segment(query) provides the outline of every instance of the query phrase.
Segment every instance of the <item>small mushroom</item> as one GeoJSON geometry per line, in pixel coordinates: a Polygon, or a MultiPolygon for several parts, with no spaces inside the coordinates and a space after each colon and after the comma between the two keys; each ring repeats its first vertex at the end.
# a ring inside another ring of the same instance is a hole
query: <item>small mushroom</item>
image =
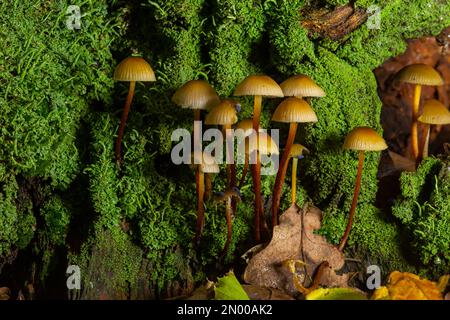
{"type": "Polygon", "coordinates": [[[417,120],[426,125],[426,135],[425,140],[422,151],[422,158],[425,159],[428,155],[429,144],[430,130],[431,125],[441,125],[450,124],[450,112],[440,101],[433,99],[424,102],[423,113],[417,120]]]}
{"type": "Polygon", "coordinates": [[[298,123],[313,122],[317,122],[317,117],[313,109],[302,99],[294,97],[290,97],[281,102],[275,111],[272,117],[272,121],[290,123],[289,132],[283,154],[280,163],[275,182],[272,200],[272,226],[274,227],[278,222],[278,212],[280,203],[282,187],[287,169],[287,166],[292,145],[296,136],[297,126],[298,123]]]}
{"type": "Polygon", "coordinates": [[[433,67],[423,64],[413,64],[408,66],[407,66],[400,70],[396,77],[400,81],[415,85],[414,100],[412,111],[411,139],[412,145],[412,151],[415,161],[417,161],[419,154],[418,131],[418,121],[421,92],[422,85],[433,86],[439,86],[444,84],[443,80],[441,76],[433,67]]]}
{"type": "Polygon", "coordinates": [[[291,148],[290,157],[291,159],[292,157],[292,163],[291,194],[291,203],[292,205],[296,204],[296,196],[297,174],[298,160],[304,157],[304,154],[308,154],[310,152],[307,148],[300,144],[293,144],[291,148]]]}
{"type": "Polygon", "coordinates": [[[346,137],[343,145],[344,149],[355,150],[359,151],[359,159],[354,194],[349,215],[349,220],[342,238],[339,245],[339,250],[342,252],[346,244],[352,225],[360,189],[365,151],[380,151],[387,148],[385,141],[375,130],[369,127],[356,127],[346,137]]]}
{"type": "Polygon", "coordinates": [[[236,101],[229,99],[224,99],[208,113],[205,119],[205,124],[210,125],[221,125],[224,139],[226,144],[226,153],[227,173],[227,177],[228,187],[231,188],[236,186],[236,169],[233,154],[234,152],[232,136],[231,125],[237,122],[236,101]]]}
{"type": "Polygon", "coordinates": [[[281,83],[280,86],[282,90],[285,97],[289,96],[293,96],[299,98],[305,98],[306,102],[309,97],[324,97],[326,94],[323,89],[314,82],[310,77],[306,75],[301,74],[292,76],[281,83]]]}
{"type": "Polygon", "coordinates": [[[220,256],[223,257],[227,253],[232,237],[232,217],[234,213],[232,209],[232,201],[234,200],[238,202],[241,200],[241,195],[238,188],[233,187],[231,188],[227,188],[225,192],[220,192],[214,196],[214,202],[216,203],[221,202],[225,202],[226,206],[226,211],[227,233],[227,239],[221,254],[220,256]]]}
{"type": "Polygon", "coordinates": [[[192,164],[196,171],[197,202],[197,219],[195,241],[196,244],[199,244],[203,228],[204,222],[204,213],[205,209],[204,204],[204,173],[219,173],[219,167],[216,162],[215,159],[206,153],[202,152],[193,152],[191,155],[192,164]]]}
{"type": "Polygon", "coordinates": [[[258,131],[259,129],[260,118],[262,103],[262,97],[283,97],[283,93],[280,87],[273,79],[266,75],[250,75],[241,82],[236,88],[234,92],[234,96],[254,96],[253,126],[254,131],[258,131]]]}
{"type": "Polygon", "coordinates": [[[130,82],[128,94],[121,118],[115,149],[115,157],[117,162],[121,163],[121,145],[125,127],[135,90],[135,85],[137,81],[144,82],[157,81],[154,72],[149,64],[141,57],[127,57],[117,65],[116,69],[115,69],[113,78],[117,81],[123,81],[130,82]]]}
{"type": "Polygon", "coordinates": [[[260,175],[261,171],[261,166],[260,155],[279,154],[278,148],[276,144],[268,134],[264,132],[257,132],[253,131],[251,135],[246,138],[246,149],[247,157],[250,157],[250,155],[255,154],[256,158],[256,164],[251,164],[255,199],[255,209],[254,213],[255,225],[255,239],[258,243],[260,240],[260,236],[261,218],[263,218],[263,211],[261,195],[261,179],[260,175]]]}
{"type": "MultiPolygon", "coordinates": [[[[251,119],[244,119],[240,121],[234,126],[235,131],[236,130],[243,130],[244,134],[244,137],[248,137],[253,131],[253,120],[251,119]]],[[[245,152],[245,158],[244,167],[241,178],[239,182],[238,188],[241,189],[245,180],[245,178],[247,174],[249,161],[247,152],[246,154],[245,152]]]]}

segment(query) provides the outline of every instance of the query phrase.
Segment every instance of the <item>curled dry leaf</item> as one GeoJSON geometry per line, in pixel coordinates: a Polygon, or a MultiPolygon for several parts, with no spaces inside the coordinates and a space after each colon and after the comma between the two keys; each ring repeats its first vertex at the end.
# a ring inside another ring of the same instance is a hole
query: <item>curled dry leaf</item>
{"type": "Polygon", "coordinates": [[[320,228],[322,215],[321,211],[314,207],[299,209],[295,204],[280,216],[280,223],[274,229],[273,236],[268,246],[255,255],[249,262],[244,274],[244,282],[254,285],[279,289],[293,296],[299,292],[294,285],[292,272],[286,266],[286,260],[302,261],[304,266],[297,268],[298,278],[304,287],[311,286],[313,276],[317,268],[322,262],[327,261],[329,267],[321,273],[318,285],[332,287],[347,287],[348,275],[336,275],[335,270],[341,269],[345,263],[343,254],[334,246],[328,243],[325,238],[313,232],[320,228]]]}
{"type": "Polygon", "coordinates": [[[9,300],[10,298],[10,292],[9,288],[5,287],[0,287],[0,300],[9,300]]]}
{"type": "Polygon", "coordinates": [[[294,300],[292,297],[279,290],[271,288],[252,285],[242,285],[243,289],[244,289],[251,300],[294,300]]]}

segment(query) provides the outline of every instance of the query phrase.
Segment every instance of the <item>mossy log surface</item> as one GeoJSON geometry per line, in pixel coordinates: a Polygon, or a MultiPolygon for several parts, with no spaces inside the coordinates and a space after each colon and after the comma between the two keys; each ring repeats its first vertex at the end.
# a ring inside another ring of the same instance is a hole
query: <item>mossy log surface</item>
{"type": "MultiPolygon", "coordinates": [[[[66,27],[68,1],[40,1],[26,0],[0,2],[0,184],[0,279],[7,279],[8,266],[15,256],[30,254],[39,264],[31,280],[41,285],[41,295],[46,296],[46,282],[65,272],[64,264],[77,264],[82,268],[83,298],[149,298],[173,296],[190,292],[194,284],[205,279],[207,270],[214,266],[226,239],[225,207],[208,201],[202,247],[194,248],[192,242],[195,225],[195,176],[188,166],[175,166],[170,162],[171,134],[175,128],[192,129],[192,113],[173,104],[170,99],[176,88],[189,79],[208,79],[222,97],[228,96],[242,79],[251,73],[267,73],[279,82],[296,73],[308,73],[326,92],[328,96],[311,102],[320,122],[302,127],[295,140],[311,149],[311,155],[301,161],[299,198],[310,201],[325,211],[321,233],[336,245],[343,232],[352,196],[357,164],[357,154],[340,149],[346,133],[355,126],[371,126],[381,133],[380,118],[381,107],[373,70],[387,59],[404,51],[407,39],[436,34],[450,23],[450,2],[442,0],[360,0],[353,5],[360,10],[376,4],[380,9],[380,29],[370,29],[364,22],[336,41],[302,27],[303,13],[318,9],[314,1],[200,0],[84,1],[81,7],[81,30],[72,30],[66,27]],[[123,165],[120,170],[115,164],[113,148],[127,86],[112,80],[113,69],[119,61],[134,52],[142,54],[155,69],[158,81],[149,85],[138,83],[123,142],[123,165]]],[[[449,162],[433,158],[425,162],[416,174],[406,174],[402,177],[403,193],[390,214],[374,207],[379,153],[369,153],[365,161],[361,192],[353,229],[349,239],[349,252],[371,263],[380,263],[386,272],[393,270],[449,271],[450,201],[448,174],[438,172],[449,162]],[[405,234],[413,238],[417,254],[414,259],[405,259],[405,234]]],[[[252,204],[251,179],[242,188],[243,200],[233,224],[233,240],[222,266],[233,263],[252,245],[252,204]]],[[[270,122],[270,116],[279,100],[264,100],[261,127],[282,129],[280,141],[284,141],[287,128],[270,122]]],[[[214,192],[225,189],[225,164],[213,179],[214,192]]],[[[268,202],[274,177],[263,177],[262,194],[268,202]]],[[[242,99],[240,118],[251,117],[251,100],[242,99]]],[[[290,186],[288,178],[283,188],[282,209],[289,207],[290,186]]],[[[329,11],[350,1],[329,0],[320,2],[329,11]]],[[[239,177],[243,166],[238,166],[239,177]]]]}

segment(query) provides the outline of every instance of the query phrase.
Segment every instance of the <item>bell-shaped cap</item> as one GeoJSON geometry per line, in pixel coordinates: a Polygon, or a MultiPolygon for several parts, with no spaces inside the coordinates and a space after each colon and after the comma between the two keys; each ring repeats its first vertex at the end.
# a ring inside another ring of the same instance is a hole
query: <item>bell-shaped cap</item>
{"type": "Polygon", "coordinates": [[[295,75],[287,79],[280,84],[280,86],[283,92],[284,96],[307,97],[324,97],[326,94],[323,89],[316,84],[311,78],[306,75],[295,75]]]}
{"type": "Polygon", "coordinates": [[[236,123],[238,119],[237,116],[236,105],[236,101],[229,99],[224,99],[217,105],[206,115],[205,120],[205,124],[210,125],[230,125],[236,123]]]}
{"type": "Polygon", "coordinates": [[[119,63],[115,69],[113,79],[119,81],[129,81],[127,82],[136,81],[146,82],[151,81],[156,81],[156,78],[154,72],[149,63],[145,61],[142,57],[127,57],[119,63]]]}
{"type": "Polygon", "coordinates": [[[279,150],[277,145],[273,139],[265,132],[260,132],[257,136],[256,132],[254,132],[246,138],[246,152],[247,154],[251,153],[257,149],[258,149],[259,153],[264,155],[275,154],[279,154],[279,150]],[[257,140],[259,140],[259,146],[258,146],[257,140]]]}
{"type": "Polygon", "coordinates": [[[204,110],[209,108],[219,103],[219,98],[216,92],[208,82],[204,80],[192,80],[187,82],[178,89],[172,97],[172,101],[183,108],[198,109],[204,110]]]}
{"type": "Polygon", "coordinates": [[[369,127],[355,127],[346,137],[344,143],[344,149],[356,150],[361,151],[379,151],[388,148],[386,144],[384,139],[373,129],[369,127]]]}
{"type": "Polygon", "coordinates": [[[239,121],[234,127],[235,131],[236,130],[240,129],[244,131],[244,136],[246,137],[250,135],[253,131],[253,119],[249,118],[248,119],[244,119],[239,121]]]}
{"type": "Polygon", "coordinates": [[[432,67],[428,65],[422,64],[413,64],[405,67],[400,70],[396,76],[399,81],[415,84],[421,85],[436,86],[443,85],[443,80],[440,74],[432,67]]]}
{"type": "Polygon", "coordinates": [[[450,112],[440,101],[433,99],[424,102],[423,111],[422,115],[417,119],[423,123],[436,125],[441,124],[450,124],[450,112]]]}
{"type": "Polygon", "coordinates": [[[276,109],[272,117],[272,121],[291,123],[298,122],[296,123],[311,122],[317,122],[318,120],[316,114],[306,101],[302,99],[294,97],[289,97],[281,102],[276,109]]]}
{"type": "Polygon", "coordinates": [[[309,150],[304,146],[300,144],[293,144],[290,151],[290,157],[295,158],[297,158],[302,156],[305,154],[309,154],[309,150]]]}
{"type": "Polygon", "coordinates": [[[234,92],[234,96],[254,96],[277,97],[284,97],[283,93],[280,87],[273,79],[266,75],[250,75],[241,82],[236,88],[234,92]]]}

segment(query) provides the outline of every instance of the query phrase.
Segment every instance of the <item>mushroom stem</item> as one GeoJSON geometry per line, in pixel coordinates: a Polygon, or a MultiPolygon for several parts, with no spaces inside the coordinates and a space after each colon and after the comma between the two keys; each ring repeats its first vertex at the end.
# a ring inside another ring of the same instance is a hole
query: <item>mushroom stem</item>
{"type": "Polygon", "coordinates": [[[246,154],[245,153],[245,158],[244,167],[241,178],[239,184],[238,188],[241,189],[243,185],[248,171],[249,159],[248,155],[246,154]]]}
{"type": "Polygon", "coordinates": [[[253,128],[257,133],[259,129],[260,118],[262,102],[262,96],[258,95],[254,96],[254,103],[253,122],[253,128]]]}
{"type": "Polygon", "coordinates": [[[417,119],[419,115],[419,109],[421,93],[421,85],[417,84],[415,87],[414,96],[414,100],[412,114],[411,136],[412,150],[414,158],[414,160],[417,160],[419,155],[418,133],[418,123],[417,119]]]}
{"type": "Polygon", "coordinates": [[[209,199],[211,195],[212,187],[212,185],[211,174],[207,173],[205,173],[205,184],[204,201],[210,200],[209,199]]]}
{"type": "Polygon", "coordinates": [[[258,243],[260,240],[260,228],[261,206],[261,187],[260,172],[261,166],[259,153],[260,152],[256,151],[256,164],[251,164],[253,183],[254,187],[255,201],[254,220],[255,224],[255,239],[258,243]]]}
{"type": "Polygon", "coordinates": [[[285,176],[287,169],[287,165],[289,158],[292,145],[294,141],[297,129],[297,123],[290,123],[289,132],[285,147],[279,166],[274,186],[273,196],[272,203],[272,229],[278,222],[278,213],[280,202],[282,186],[285,176]]]}
{"type": "Polygon", "coordinates": [[[199,244],[203,227],[204,221],[204,200],[203,202],[204,196],[204,173],[200,171],[200,166],[198,165],[196,169],[196,174],[197,196],[197,223],[196,227],[195,244],[199,244]]]}
{"type": "Polygon", "coordinates": [[[121,161],[121,147],[125,126],[127,120],[134,94],[135,90],[135,86],[136,82],[131,80],[130,84],[129,89],[124,108],[122,114],[118,132],[118,135],[115,148],[115,155],[116,161],[120,163],[121,161]]]}
{"type": "Polygon", "coordinates": [[[296,193],[297,175],[298,158],[293,156],[292,162],[292,177],[291,182],[292,180],[291,195],[291,203],[292,205],[296,204],[296,193]]]}
{"type": "Polygon", "coordinates": [[[227,174],[227,179],[228,187],[234,187],[236,184],[235,169],[233,155],[233,144],[231,130],[231,125],[227,124],[222,126],[223,135],[225,138],[226,148],[226,152],[227,174]]]}
{"type": "Polygon", "coordinates": [[[232,238],[232,200],[230,196],[226,201],[226,213],[227,233],[227,239],[221,254],[220,257],[224,257],[227,252],[232,238]]]}
{"type": "Polygon", "coordinates": [[[429,146],[430,130],[430,124],[426,124],[426,134],[425,141],[423,146],[422,155],[422,159],[424,159],[428,157],[429,146]]]}
{"type": "Polygon", "coordinates": [[[351,229],[356,208],[358,197],[360,190],[363,166],[365,155],[364,151],[359,151],[359,160],[357,174],[356,178],[354,194],[349,215],[349,220],[347,225],[343,236],[340,242],[338,249],[342,252],[345,246],[351,229]]]}

